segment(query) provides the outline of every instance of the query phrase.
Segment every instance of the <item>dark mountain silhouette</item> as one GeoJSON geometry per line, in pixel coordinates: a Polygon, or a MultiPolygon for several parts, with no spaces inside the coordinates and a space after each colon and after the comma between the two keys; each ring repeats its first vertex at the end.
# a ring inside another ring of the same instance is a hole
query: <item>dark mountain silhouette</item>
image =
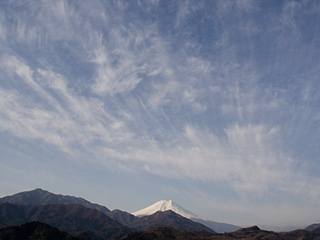
{"type": "Polygon", "coordinates": [[[66,204],[64,205],[73,204],[78,204],[88,208],[95,209],[105,213],[111,212],[108,208],[97,204],[92,203],[82,198],[78,197],[55,194],[39,188],[31,191],[27,191],[15,194],[11,196],[7,196],[3,198],[0,198],[0,203],[8,203],[22,205],[37,205],[60,204],[66,204]]]}
{"type": "Polygon", "coordinates": [[[39,222],[30,222],[24,224],[20,226],[12,226],[0,229],[0,240],[22,240],[26,239],[31,240],[81,240],[78,238],[74,237],[67,233],[56,228],[51,227],[47,224],[39,222]]]}
{"type": "Polygon", "coordinates": [[[84,234],[90,237],[90,239],[112,239],[117,238],[133,231],[133,230],[126,227],[117,222],[98,210],[86,208],[80,205],[16,205],[5,203],[0,205],[0,227],[3,227],[17,225],[32,221],[36,221],[43,222],[74,235],[84,234]]]}

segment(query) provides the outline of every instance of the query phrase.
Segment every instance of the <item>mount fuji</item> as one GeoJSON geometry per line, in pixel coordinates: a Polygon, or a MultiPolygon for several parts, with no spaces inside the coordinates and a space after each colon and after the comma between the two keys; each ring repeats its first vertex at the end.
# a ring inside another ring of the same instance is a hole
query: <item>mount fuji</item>
{"type": "Polygon", "coordinates": [[[155,203],[150,206],[140,210],[133,213],[132,214],[137,217],[143,217],[141,216],[151,215],[159,211],[164,212],[170,210],[184,217],[189,219],[193,218],[197,218],[197,216],[191,212],[185,209],[176,203],[171,200],[161,200],[155,203]]]}
{"type": "Polygon", "coordinates": [[[196,215],[189,211],[185,209],[173,201],[171,200],[161,200],[145,208],[135,212],[131,214],[137,217],[140,217],[149,216],[157,212],[163,212],[171,210],[172,211],[178,214],[195,222],[201,223],[202,224],[210,228],[216,232],[218,233],[231,232],[238,230],[240,227],[235,225],[224,223],[217,222],[209,220],[205,220],[200,218],[196,215]]]}

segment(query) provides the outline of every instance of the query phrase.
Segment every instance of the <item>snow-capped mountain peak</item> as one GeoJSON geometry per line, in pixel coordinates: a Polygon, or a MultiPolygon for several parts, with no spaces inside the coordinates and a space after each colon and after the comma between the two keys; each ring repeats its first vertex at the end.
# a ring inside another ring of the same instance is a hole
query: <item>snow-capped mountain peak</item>
{"type": "Polygon", "coordinates": [[[140,217],[154,214],[155,212],[162,211],[162,212],[170,210],[182,216],[191,219],[189,218],[193,218],[197,217],[196,215],[185,209],[180,206],[171,200],[162,200],[157,202],[152,205],[141,210],[137,211],[131,214],[140,217]]]}

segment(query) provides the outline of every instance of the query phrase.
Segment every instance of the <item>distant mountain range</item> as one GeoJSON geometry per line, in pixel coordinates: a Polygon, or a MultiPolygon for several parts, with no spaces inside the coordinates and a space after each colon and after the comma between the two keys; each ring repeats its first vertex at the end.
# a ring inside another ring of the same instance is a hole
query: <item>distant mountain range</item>
{"type": "Polygon", "coordinates": [[[313,239],[320,240],[320,224],[314,224],[309,226],[303,230],[298,230],[287,233],[278,233],[262,230],[255,226],[250,228],[239,229],[239,227],[232,225],[203,220],[198,218],[192,213],[170,200],[162,200],[146,208],[131,214],[127,212],[119,210],[110,211],[107,207],[91,203],[85,199],[69,196],[65,196],[51,193],[41,189],[34,190],[20,193],[5,197],[0,199],[0,234],[0,240],[5,239],[65,239],[94,240],[119,239],[123,240],[144,239],[186,239],[195,240],[200,239],[204,240],[208,239],[268,239],[272,240],[283,239],[287,240],[300,239],[313,239]],[[223,234],[217,233],[228,228],[230,229],[235,228],[238,230],[223,234]],[[48,238],[49,235],[61,237],[55,238],[48,238]]]}
{"type": "Polygon", "coordinates": [[[186,218],[172,211],[161,212],[156,212],[153,214],[139,218],[129,213],[119,210],[111,211],[105,207],[90,202],[81,198],[60,195],[51,193],[41,189],[34,189],[36,190],[23,192],[9,196],[0,199],[0,227],[3,227],[22,224],[27,222],[34,221],[44,222],[52,226],[70,233],[76,236],[85,233],[93,239],[102,239],[116,237],[138,230],[142,231],[154,226],[169,226],[179,230],[193,230],[214,232],[213,230],[201,224],[186,218]],[[112,232],[112,235],[104,234],[109,232],[112,232]]]}
{"type": "Polygon", "coordinates": [[[45,190],[39,188],[31,191],[26,191],[2,198],[0,198],[0,203],[7,203],[23,205],[38,205],[59,204],[63,205],[78,204],[87,208],[99,210],[120,223],[125,226],[140,230],[144,230],[150,227],[157,226],[169,226],[170,222],[172,227],[175,222],[175,228],[181,230],[185,230],[187,225],[189,230],[207,230],[221,233],[234,231],[240,228],[240,227],[234,225],[210,221],[201,219],[191,212],[185,209],[171,200],[162,200],[146,208],[132,214],[119,210],[110,211],[107,207],[92,203],[82,198],[51,193],[45,190]],[[169,210],[183,217],[184,218],[176,217],[174,222],[172,219],[173,214],[164,214],[158,213],[157,216],[162,216],[161,221],[156,222],[153,215],[157,212],[164,212],[169,210]],[[190,224],[186,224],[187,221],[190,224]]]}

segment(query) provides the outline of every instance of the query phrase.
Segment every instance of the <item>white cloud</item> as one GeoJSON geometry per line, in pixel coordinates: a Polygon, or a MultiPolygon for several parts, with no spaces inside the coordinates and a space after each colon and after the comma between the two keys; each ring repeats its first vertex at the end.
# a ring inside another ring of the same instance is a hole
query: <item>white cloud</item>
{"type": "Polygon", "coordinates": [[[21,138],[32,139],[39,139],[59,147],[63,151],[70,153],[72,152],[68,148],[68,142],[66,138],[63,129],[72,123],[67,121],[67,119],[61,119],[52,112],[46,111],[36,106],[30,108],[31,100],[21,96],[16,92],[10,92],[1,90],[1,103],[2,107],[1,126],[2,131],[8,131],[21,138]]]}
{"type": "Polygon", "coordinates": [[[2,70],[6,72],[14,78],[14,73],[18,76],[29,85],[29,86],[37,91],[42,91],[34,81],[32,76],[33,72],[28,65],[27,65],[21,60],[16,57],[12,56],[2,56],[1,60],[2,66],[2,70]]]}
{"type": "MultiPolygon", "coordinates": [[[[1,120],[3,129],[23,138],[41,139],[71,154],[78,152],[78,146],[82,146],[87,151],[92,152],[97,159],[108,167],[112,161],[114,166],[132,171],[141,167],[155,174],[171,177],[198,179],[205,181],[222,181],[233,187],[237,192],[245,194],[257,193],[262,195],[275,188],[280,191],[299,193],[306,190],[308,195],[314,195],[312,188],[306,189],[306,182],[301,175],[294,173],[294,163],[291,156],[282,151],[279,136],[281,130],[278,126],[272,127],[263,124],[231,125],[224,129],[225,137],[216,136],[209,131],[187,124],[182,132],[178,128],[176,133],[167,133],[165,129],[160,130],[160,137],[168,135],[169,141],[165,144],[153,139],[153,134],[145,131],[143,125],[139,125],[143,130],[144,135],[131,131],[129,127],[132,122],[132,116],[124,118],[116,117],[115,112],[97,98],[85,98],[72,91],[68,86],[68,81],[60,74],[42,69],[32,70],[32,68],[16,58],[7,56],[2,59],[6,64],[7,72],[13,77],[16,73],[21,80],[27,83],[46,103],[34,104],[34,98],[24,98],[13,91],[3,91],[2,97],[3,111],[1,120]],[[92,145],[95,141],[101,142],[97,146],[92,145]]],[[[154,110],[167,104],[190,104],[196,103],[199,96],[199,90],[171,79],[164,88],[162,83],[152,90],[153,96],[148,100],[154,110]]],[[[255,94],[244,95],[240,106],[251,100],[256,98],[255,94]]],[[[122,106],[124,115],[131,111],[122,106]]],[[[133,116],[135,121],[142,116],[133,116]]],[[[189,83],[194,82],[191,77],[189,83]]]]}
{"type": "Polygon", "coordinates": [[[120,29],[112,29],[106,38],[100,35],[99,45],[92,49],[93,55],[91,62],[96,63],[96,72],[95,83],[92,87],[93,92],[100,94],[108,93],[112,95],[120,93],[127,93],[131,91],[145,78],[162,74],[166,75],[170,70],[163,61],[163,55],[162,50],[164,50],[160,38],[154,25],[150,24],[143,28],[132,25],[128,26],[128,28],[123,27],[120,29]]]}
{"type": "MultiPolygon", "coordinates": [[[[138,77],[138,73],[135,67],[135,62],[131,56],[126,56],[120,57],[119,61],[115,67],[113,67],[109,60],[104,60],[104,63],[99,65],[97,69],[97,77],[95,80],[95,84],[92,88],[93,92],[99,94],[108,93],[112,95],[119,93],[126,93],[134,89],[137,85],[142,79],[138,77]]],[[[107,59],[106,53],[103,57],[103,59],[107,59]]],[[[96,60],[101,61],[101,58],[96,60]]],[[[100,52],[100,58],[102,57],[100,52]]]]}

